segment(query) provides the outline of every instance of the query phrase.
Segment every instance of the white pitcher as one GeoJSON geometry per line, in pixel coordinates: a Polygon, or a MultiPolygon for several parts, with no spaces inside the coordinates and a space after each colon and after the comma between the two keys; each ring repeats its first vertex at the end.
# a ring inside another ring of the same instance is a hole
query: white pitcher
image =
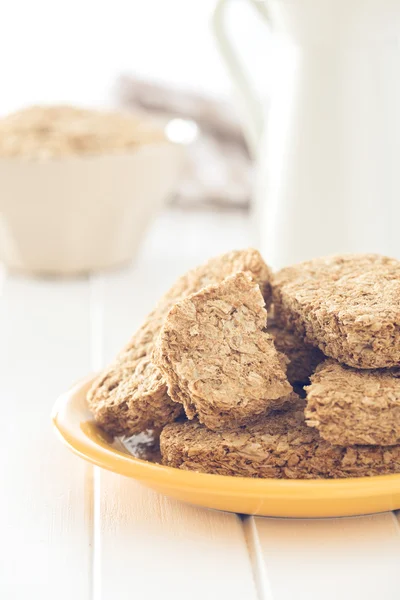
{"type": "Polygon", "coordinates": [[[258,179],[255,192],[255,202],[260,247],[268,261],[276,268],[317,256],[341,252],[379,252],[400,258],[400,0],[248,0],[268,25],[272,34],[271,56],[260,56],[260,64],[271,60],[273,65],[268,105],[263,107],[252,91],[248,79],[228,39],[225,24],[225,11],[230,0],[219,0],[214,16],[214,28],[219,46],[240,96],[246,134],[250,147],[258,160],[258,179]]]}

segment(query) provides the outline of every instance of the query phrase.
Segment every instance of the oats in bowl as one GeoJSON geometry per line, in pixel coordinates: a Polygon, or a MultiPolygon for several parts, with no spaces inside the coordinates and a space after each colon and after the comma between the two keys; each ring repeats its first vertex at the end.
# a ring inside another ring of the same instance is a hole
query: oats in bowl
{"type": "Polygon", "coordinates": [[[14,113],[0,120],[0,157],[23,157],[31,159],[41,159],[80,155],[94,155],[106,153],[123,153],[135,148],[139,145],[157,142],[165,140],[164,132],[147,119],[118,112],[105,112],[64,105],[58,106],[33,106],[14,113]]]}
{"type": "Polygon", "coordinates": [[[67,275],[92,271],[126,263],[134,257],[148,226],[165,199],[173,192],[183,164],[184,148],[167,140],[162,127],[147,119],[65,106],[28,108],[0,120],[0,259],[9,269],[38,274],[67,275]]]}

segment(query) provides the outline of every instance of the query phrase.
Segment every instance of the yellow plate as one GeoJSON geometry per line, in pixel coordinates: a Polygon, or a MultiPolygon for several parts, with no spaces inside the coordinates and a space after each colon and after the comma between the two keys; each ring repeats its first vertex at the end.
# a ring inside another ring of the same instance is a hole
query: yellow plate
{"type": "Polygon", "coordinates": [[[71,450],[91,463],[122,475],[134,478],[151,488],[176,499],[209,508],[254,515],[281,517],[327,517],[348,516],[400,509],[400,475],[390,475],[365,478],[354,478],[338,480],[292,480],[258,479],[202,474],[163,466],[135,458],[118,441],[114,441],[95,425],[86,405],[86,393],[91,383],[90,379],[76,385],[57,400],[53,413],[53,422],[62,439],[71,450]]]}

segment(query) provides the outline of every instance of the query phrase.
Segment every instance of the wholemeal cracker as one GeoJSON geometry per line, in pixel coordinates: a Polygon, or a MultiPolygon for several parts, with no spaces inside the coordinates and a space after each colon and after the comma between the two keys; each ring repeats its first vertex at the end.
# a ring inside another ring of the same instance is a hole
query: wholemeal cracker
{"type": "Polygon", "coordinates": [[[165,380],[158,368],[154,365],[151,359],[155,341],[158,336],[166,314],[177,301],[207,286],[224,280],[227,276],[240,271],[248,272],[258,284],[268,306],[271,300],[271,272],[260,256],[259,252],[253,249],[247,249],[227,253],[212,259],[182,276],[162,298],[155,309],[149,314],[144,323],[113,363],[94,383],[88,395],[89,406],[96,420],[105,430],[114,435],[132,435],[148,429],[157,431],[167,423],[174,420],[182,411],[182,407],[169,398],[165,380]]]}
{"type": "Polygon", "coordinates": [[[308,342],[319,347],[323,353],[347,365],[362,369],[391,367],[400,365],[400,262],[394,259],[371,254],[337,256],[317,259],[281,270],[274,278],[273,297],[276,317],[278,325],[294,331],[308,342]]]}
{"type": "Polygon", "coordinates": [[[305,342],[296,334],[287,330],[277,326],[274,319],[270,319],[268,314],[268,320],[267,331],[273,339],[276,349],[287,357],[289,361],[287,365],[286,371],[289,382],[295,386],[301,386],[306,384],[319,363],[323,361],[325,357],[319,349],[305,342]]]}
{"type": "Polygon", "coordinates": [[[400,369],[386,370],[357,370],[342,365],[331,359],[321,364],[311,379],[311,385],[307,387],[307,407],[305,413],[308,425],[317,428],[322,438],[333,444],[340,445],[370,444],[375,445],[394,445],[400,443],[400,369]]]}
{"type": "Polygon", "coordinates": [[[275,348],[271,336],[265,332],[267,314],[259,287],[247,273],[236,273],[219,284],[207,287],[199,292],[175,304],[166,317],[153,358],[165,377],[168,385],[168,392],[172,399],[183,404],[187,418],[192,419],[197,415],[201,423],[214,430],[235,427],[252,421],[261,414],[282,405],[291,388],[281,364],[281,358],[275,348]]]}
{"type": "Polygon", "coordinates": [[[304,420],[303,404],[292,403],[292,408],[286,411],[277,411],[268,415],[255,424],[232,431],[215,432],[209,430],[196,420],[169,424],[162,431],[160,441],[163,464],[181,469],[221,475],[251,477],[291,479],[338,478],[369,476],[400,472],[400,446],[355,446],[346,448],[332,445],[321,439],[317,430],[307,427],[304,420]]]}

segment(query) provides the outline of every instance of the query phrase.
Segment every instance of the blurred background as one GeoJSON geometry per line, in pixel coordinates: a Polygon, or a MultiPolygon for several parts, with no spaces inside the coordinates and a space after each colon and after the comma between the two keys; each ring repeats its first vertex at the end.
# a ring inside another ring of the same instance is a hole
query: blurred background
{"type": "MultiPolygon", "coordinates": [[[[160,1],[121,0],[96,2],[89,0],[72,0],[67,3],[55,3],[48,0],[38,0],[33,3],[18,0],[8,4],[2,15],[0,45],[2,60],[2,92],[0,102],[1,115],[32,103],[69,103],[103,107],[115,104],[115,83],[120,76],[128,74],[162,82],[169,85],[222,97],[229,96],[229,80],[215,47],[210,28],[211,13],[215,5],[214,0],[187,3],[183,0],[160,1]]],[[[233,2],[231,16],[239,37],[243,35],[245,50],[256,60],[261,71],[264,67],[256,37],[257,31],[261,26],[242,1],[233,2]]],[[[265,32],[260,33],[259,43],[265,32]]]]}
{"type": "MultiPolygon", "coordinates": [[[[394,4],[385,8],[374,2],[350,6],[346,27],[341,27],[342,4],[324,0],[323,10],[316,13],[308,0],[297,6],[286,2],[235,0],[225,3],[218,48],[210,23],[218,2],[173,0],[95,2],[86,0],[57,3],[41,0],[32,3],[16,0],[3,11],[0,27],[0,50],[2,58],[0,118],[32,105],[71,105],[83,108],[129,112],[148,123],[158,124],[169,140],[182,148],[180,160],[158,156],[139,158],[134,165],[102,165],[108,152],[118,153],[111,141],[97,151],[98,166],[89,167],[91,155],[70,122],[70,137],[75,136],[76,158],[85,152],[87,161],[71,170],[70,164],[25,165],[22,171],[18,161],[0,161],[0,199],[0,255],[7,266],[23,269],[27,254],[34,252],[33,230],[29,250],[26,244],[28,211],[23,199],[30,195],[37,238],[49,237],[45,224],[54,229],[46,249],[42,247],[37,266],[25,264],[27,271],[58,271],[39,264],[63,238],[62,256],[68,255],[68,237],[85,236],[87,247],[94,227],[77,221],[69,231],[63,226],[56,236],[55,216],[49,212],[50,199],[64,189],[57,202],[64,206],[73,195],[82,208],[102,190],[103,221],[124,216],[126,232],[109,229],[108,238],[137,238],[132,257],[141,246],[136,230],[147,231],[161,210],[202,210],[218,219],[218,231],[229,230],[229,217],[220,218],[221,212],[235,214],[236,223],[241,222],[249,242],[261,248],[274,268],[319,255],[350,251],[373,251],[399,255],[396,230],[399,180],[397,163],[400,123],[397,117],[400,89],[396,77],[399,56],[396,24],[400,18],[394,4]],[[226,35],[240,59],[236,65],[226,35]],[[139,207],[151,204],[153,209],[138,215],[139,207]],[[158,178],[159,188],[150,189],[150,180],[158,178]],[[88,188],[97,179],[97,189],[88,188]],[[306,227],[312,234],[303,236],[306,227]]],[[[16,145],[15,124],[4,130],[0,119],[0,143],[16,145]]],[[[87,122],[85,136],[97,137],[100,125],[87,122]]],[[[35,124],[44,140],[48,124],[35,124]]],[[[94,270],[108,261],[91,259],[94,270]]],[[[11,158],[10,150],[0,148],[3,158],[11,158]]],[[[72,210],[64,213],[63,224],[71,218],[72,210]]],[[[25,123],[17,135],[28,136],[25,123]]],[[[90,272],[90,260],[79,267],[90,272]]],[[[116,262],[127,262],[127,252],[116,262]]],[[[68,130],[68,117],[64,118],[63,127],[68,130]]],[[[202,233],[205,248],[208,231],[202,233]]]]}
{"type": "MultiPolygon", "coordinates": [[[[214,0],[195,2],[153,0],[149,2],[123,0],[96,2],[89,0],[55,3],[44,0],[31,3],[18,0],[7,5],[0,24],[0,51],[2,58],[2,77],[0,101],[0,118],[32,105],[67,105],[104,110],[124,110],[156,120],[165,128],[169,139],[185,146],[184,163],[169,192],[161,192],[164,210],[188,209],[206,211],[218,221],[218,228],[229,227],[229,216],[222,220],[218,213],[234,212],[234,222],[242,222],[248,241],[256,243],[257,234],[253,227],[249,212],[254,184],[253,158],[246,144],[227,72],[216,46],[211,29],[211,19],[215,4],[214,0]]],[[[258,95],[265,96],[268,92],[268,35],[263,24],[244,1],[236,0],[228,12],[227,21],[240,45],[240,52],[258,95]]],[[[13,251],[23,233],[15,233],[15,223],[5,210],[5,220],[0,228],[8,240],[15,237],[13,251]]],[[[202,238],[205,248],[208,233],[204,230],[202,238]]],[[[18,193],[12,189],[13,204],[18,193]]],[[[11,177],[7,166],[5,177],[11,177]]],[[[11,180],[7,189],[15,187],[11,180]]],[[[24,211],[18,218],[27,218],[24,211]]],[[[46,211],[46,220],[53,218],[46,211]]],[[[33,190],[39,185],[35,179],[33,190]]]]}

